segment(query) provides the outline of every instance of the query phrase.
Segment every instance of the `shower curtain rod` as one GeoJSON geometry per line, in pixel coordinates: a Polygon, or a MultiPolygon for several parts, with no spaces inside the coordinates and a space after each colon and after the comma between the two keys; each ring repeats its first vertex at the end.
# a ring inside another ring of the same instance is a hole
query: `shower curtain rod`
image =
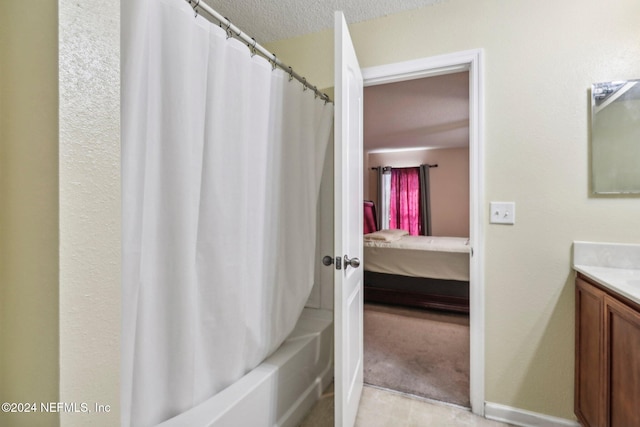
{"type": "MultiPolygon", "coordinates": [[[[399,167],[394,168],[390,167],[384,167],[379,166],[375,167],[371,167],[370,169],[373,170],[377,170],[381,168],[386,169],[406,169],[415,168],[413,167],[399,167]]],[[[438,167],[438,164],[423,164],[419,166],[426,166],[430,168],[433,168],[438,167]]]]}
{"type": "Polygon", "coordinates": [[[289,81],[294,78],[302,84],[305,90],[309,89],[314,91],[316,97],[318,97],[326,102],[333,102],[328,95],[319,91],[316,86],[313,86],[307,82],[306,78],[293,71],[292,67],[288,66],[278,59],[275,55],[259,44],[255,40],[244,33],[227,18],[221,15],[207,4],[199,0],[186,0],[194,10],[197,15],[198,9],[202,9],[209,15],[219,22],[221,28],[226,27],[227,38],[234,37],[246,43],[252,56],[258,53],[270,62],[273,68],[279,67],[289,74],[289,81]]]}

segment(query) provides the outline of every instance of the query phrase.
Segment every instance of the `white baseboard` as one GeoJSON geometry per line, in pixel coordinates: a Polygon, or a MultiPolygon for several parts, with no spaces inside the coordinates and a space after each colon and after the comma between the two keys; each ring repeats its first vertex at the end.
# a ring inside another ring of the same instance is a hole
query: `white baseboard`
{"type": "Polygon", "coordinates": [[[485,417],[488,419],[504,422],[518,426],[527,427],[580,427],[580,424],[576,421],[555,417],[495,403],[485,402],[485,417]]]}

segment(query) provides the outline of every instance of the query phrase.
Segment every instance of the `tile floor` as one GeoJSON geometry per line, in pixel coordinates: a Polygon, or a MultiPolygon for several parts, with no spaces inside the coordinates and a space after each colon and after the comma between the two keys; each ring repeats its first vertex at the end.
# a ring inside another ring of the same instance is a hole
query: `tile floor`
{"type": "Polygon", "coordinates": [[[371,387],[365,387],[363,393],[356,421],[356,427],[423,427],[427,426],[442,427],[505,427],[509,424],[488,420],[472,413],[466,408],[415,398],[385,390],[371,387]]]}
{"type": "MultiPolygon", "coordinates": [[[[507,427],[509,424],[488,420],[473,414],[467,409],[455,406],[412,397],[391,391],[372,387],[365,386],[363,392],[356,421],[356,427],[493,427],[507,427]]],[[[328,390],[300,427],[333,427],[333,395],[332,390],[328,390]]]]}

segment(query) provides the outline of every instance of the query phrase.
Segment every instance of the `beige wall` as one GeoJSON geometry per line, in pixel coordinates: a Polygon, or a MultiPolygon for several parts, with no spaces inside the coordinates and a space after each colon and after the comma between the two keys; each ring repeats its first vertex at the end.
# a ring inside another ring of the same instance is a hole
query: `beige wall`
{"type": "Polygon", "coordinates": [[[413,167],[423,164],[438,164],[438,168],[430,168],[430,185],[432,236],[469,237],[469,148],[453,148],[451,149],[437,149],[413,151],[373,153],[368,153],[368,167],[364,169],[365,177],[364,183],[369,182],[368,189],[365,189],[365,200],[375,200],[377,191],[375,173],[371,168],[376,166],[413,167]]]}
{"type": "Polygon", "coordinates": [[[120,2],[116,0],[89,0],[81,1],[61,0],[59,21],[60,103],[60,400],[67,402],[85,402],[111,406],[109,413],[62,413],[62,426],[119,426],[120,307],[120,108],[119,44],[120,2]]]}
{"type": "MultiPolygon", "coordinates": [[[[58,166],[57,15],[57,2],[42,2],[35,7],[27,7],[22,2],[2,1],[0,5],[0,402],[45,402],[58,400],[59,327],[58,321],[58,166]]],[[[0,426],[59,426],[59,414],[38,412],[30,414],[0,414],[0,426]]]]}
{"type": "MultiPolygon", "coordinates": [[[[367,67],[483,47],[485,55],[485,208],[488,215],[488,201],[515,201],[518,209],[515,226],[485,224],[486,342],[486,401],[565,418],[573,419],[573,381],[574,313],[571,251],[573,239],[640,243],[640,200],[636,198],[596,198],[590,196],[588,143],[589,89],[592,82],[640,78],[640,29],[636,19],[640,14],[640,3],[634,0],[612,0],[604,13],[601,4],[576,0],[531,2],[523,0],[500,2],[489,0],[449,0],[412,12],[403,13],[350,26],[360,64],[367,67]]],[[[333,86],[332,33],[327,31],[268,45],[281,59],[319,87],[333,86]]]]}
{"type": "Polygon", "coordinates": [[[111,405],[108,414],[46,413],[19,415],[0,414],[0,424],[15,426],[111,426],[119,424],[120,237],[119,128],[119,1],[64,2],[45,2],[27,10],[20,2],[0,2],[0,155],[0,186],[2,202],[0,213],[0,346],[0,400],[12,402],[63,402],[111,405]]]}

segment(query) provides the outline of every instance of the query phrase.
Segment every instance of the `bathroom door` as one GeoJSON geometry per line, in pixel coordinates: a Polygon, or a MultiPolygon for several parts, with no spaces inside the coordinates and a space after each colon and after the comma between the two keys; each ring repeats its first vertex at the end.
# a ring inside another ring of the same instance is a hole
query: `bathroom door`
{"type": "Polygon", "coordinates": [[[335,326],[335,427],[352,427],[355,421],[363,385],[363,267],[359,265],[362,258],[363,238],[363,147],[363,79],[344,17],[342,12],[335,12],[335,150],[334,157],[335,201],[334,223],[335,242],[335,301],[334,306],[335,326]]]}

